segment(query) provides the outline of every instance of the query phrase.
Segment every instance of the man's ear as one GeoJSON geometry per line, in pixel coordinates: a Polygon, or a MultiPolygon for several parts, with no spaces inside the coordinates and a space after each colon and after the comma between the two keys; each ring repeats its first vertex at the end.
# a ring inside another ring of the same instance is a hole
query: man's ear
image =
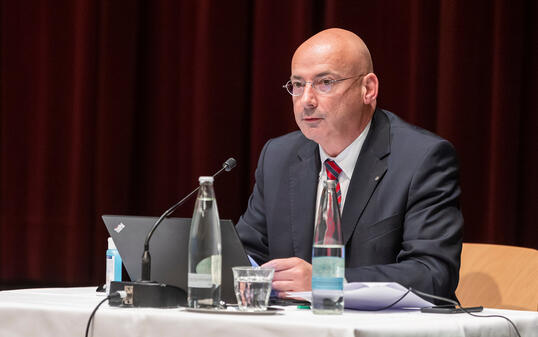
{"type": "Polygon", "coordinates": [[[365,105],[369,105],[375,102],[378,94],[378,90],[379,82],[377,76],[373,73],[368,73],[363,79],[364,86],[365,88],[365,92],[363,97],[365,105]]]}

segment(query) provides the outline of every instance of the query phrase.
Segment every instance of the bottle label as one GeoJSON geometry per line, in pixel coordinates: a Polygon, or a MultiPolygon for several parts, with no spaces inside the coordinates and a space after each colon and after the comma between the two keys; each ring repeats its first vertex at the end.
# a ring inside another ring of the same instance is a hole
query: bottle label
{"type": "Polygon", "coordinates": [[[345,261],[343,257],[333,256],[318,256],[312,258],[312,277],[339,277],[343,278],[345,273],[345,261]]]}
{"type": "Polygon", "coordinates": [[[204,259],[199,262],[196,268],[196,273],[188,273],[188,286],[198,288],[210,288],[214,286],[221,286],[221,255],[213,255],[204,259]]]}
{"type": "Polygon", "coordinates": [[[188,273],[188,287],[195,288],[212,288],[213,284],[211,274],[193,273],[188,273]]]}
{"type": "Polygon", "coordinates": [[[343,278],[339,277],[312,277],[312,289],[315,290],[343,290],[343,278]]]}
{"type": "Polygon", "coordinates": [[[111,281],[115,281],[114,278],[114,267],[115,257],[111,255],[106,255],[106,291],[108,295],[110,288],[110,283],[111,281]]]}
{"type": "Polygon", "coordinates": [[[312,290],[343,290],[343,283],[345,270],[344,266],[345,262],[343,257],[333,256],[318,256],[312,258],[312,290]]]}

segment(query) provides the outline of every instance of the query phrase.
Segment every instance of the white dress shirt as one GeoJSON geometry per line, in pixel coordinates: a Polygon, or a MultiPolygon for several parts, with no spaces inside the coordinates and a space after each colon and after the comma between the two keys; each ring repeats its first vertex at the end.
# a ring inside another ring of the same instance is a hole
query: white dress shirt
{"type": "Polygon", "coordinates": [[[321,169],[319,174],[317,194],[315,211],[316,211],[315,218],[317,222],[317,213],[323,188],[323,184],[327,179],[326,169],[324,163],[326,159],[331,159],[337,163],[342,170],[338,178],[341,192],[341,201],[340,210],[343,211],[347,193],[354,169],[364,142],[369,130],[371,122],[371,120],[358,137],[339,154],[335,157],[331,157],[325,153],[321,146],[319,146],[321,165],[321,169]]]}

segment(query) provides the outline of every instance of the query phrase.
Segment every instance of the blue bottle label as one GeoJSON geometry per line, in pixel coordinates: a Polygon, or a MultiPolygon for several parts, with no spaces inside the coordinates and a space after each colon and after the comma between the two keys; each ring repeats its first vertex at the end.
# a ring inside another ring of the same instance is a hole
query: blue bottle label
{"type": "Polygon", "coordinates": [[[312,277],[312,289],[315,290],[343,290],[343,278],[341,277],[312,277]]]}
{"type": "Polygon", "coordinates": [[[106,260],[107,259],[106,267],[107,285],[111,281],[121,281],[122,277],[122,260],[117,250],[107,250],[106,260]]]}

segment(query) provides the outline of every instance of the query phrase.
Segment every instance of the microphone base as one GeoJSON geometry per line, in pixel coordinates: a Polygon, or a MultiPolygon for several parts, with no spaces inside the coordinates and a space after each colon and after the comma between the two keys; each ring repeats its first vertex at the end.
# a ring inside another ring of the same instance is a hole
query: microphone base
{"type": "Polygon", "coordinates": [[[187,294],[185,290],[178,287],[155,282],[142,281],[132,282],[124,282],[112,281],[110,284],[110,294],[111,294],[117,291],[126,291],[127,297],[123,299],[121,298],[115,298],[109,299],[109,306],[132,307],[170,308],[183,306],[187,306],[187,294]]]}

